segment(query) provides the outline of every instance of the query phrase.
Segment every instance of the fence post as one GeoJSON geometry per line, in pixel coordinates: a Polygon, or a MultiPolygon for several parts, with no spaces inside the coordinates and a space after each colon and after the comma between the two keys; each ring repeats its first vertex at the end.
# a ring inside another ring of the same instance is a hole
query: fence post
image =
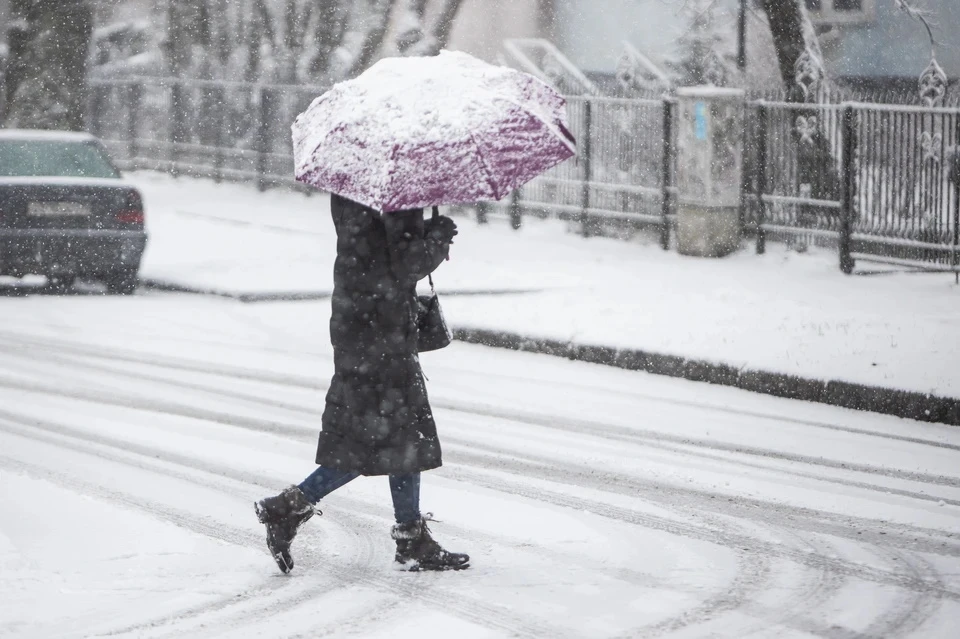
{"type": "Polygon", "coordinates": [[[661,200],[661,212],[660,243],[663,250],[669,250],[670,244],[670,229],[669,224],[671,163],[673,155],[673,113],[670,100],[663,99],[663,135],[661,177],[662,185],[661,200]]]}
{"type": "Polygon", "coordinates": [[[103,138],[103,118],[104,106],[107,102],[106,93],[112,89],[112,85],[100,84],[95,84],[90,92],[91,98],[88,108],[89,112],[90,131],[94,136],[103,138]]]}
{"type": "Polygon", "coordinates": [[[522,209],[520,201],[521,200],[520,193],[520,188],[516,188],[511,196],[510,215],[511,227],[515,230],[519,230],[522,225],[522,209]]]}
{"type": "Polygon", "coordinates": [[[855,139],[854,110],[852,106],[845,106],[843,113],[842,175],[842,195],[840,217],[840,230],[839,253],[841,271],[846,274],[852,273],[855,264],[851,256],[851,241],[853,217],[853,184],[855,139]]]}
{"type": "Polygon", "coordinates": [[[592,145],[591,141],[592,133],[592,101],[588,98],[584,98],[584,128],[582,136],[583,143],[584,174],[581,195],[581,209],[580,220],[583,237],[589,237],[593,234],[592,224],[589,216],[590,200],[590,183],[592,179],[592,145]]]}
{"type": "Polygon", "coordinates": [[[269,131],[272,94],[269,88],[263,86],[260,93],[259,121],[257,145],[258,154],[257,165],[257,182],[259,191],[265,191],[267,186],[266,176],[267,168],[267,155],[269,151],[269,131]]]}
{"type": "Polygon", "coordinates": [[[960,285],[960,253],[960,210],[960,114],[954,116],[955,122],[955,140],[956,144],[954,153],[952,173],[954,188],[953,240],[954,244],[951,262],[955,273],[955,283],[960,285]]]}
{"type": "Polygon", "coordinates": [[[757,213],[756,218],[756,254],[765,254],[765,232],[764,228],[765,218],[765,204],[763,197],[767,188],[767,175],[766,171],[767,157],[768,111],[766,106],[762,102],[758,107],[757,119],[758,125],[756,164],[757,177],[756,200],[757,213]]]}
{"type": "Polygon", "coordinates": [[[478,202],[476,209],[476,219],[477,223],[482,225],[488,223],[488,217],[489,205],[486,201],[478,202]]]}
{"type": "Polygon", "coordinates": [[[170,130],[170,146],[168,155],[171,167],[170,173],[176,178],[179,174],[178,162],[179,156],[179,146],[185,139],[185,115],[184,111],[185,107],[183,97],[183,85],[178,81],[174,81],[171,86],[171,102],[172,120],[170,130]]]}
{"type": "Polygon", "coordinates": [[[212,93],[215,104],[215,110],[217,114],[214,129],[214,156],[213,160],[214,164],[213,170],[215,183],[220,183],[222,178],[224,159],[225,132],[224,127],[226,120],[225,114],[226,106],[225,91],[223,86],[218,86],[212,93]]]}
{"type": "Polygon", "coordinates": [[[132,170],[137,168],[136,161],[139,153],[137,135],[138,137],[138,126],[142,101],[143,84],[135,82],[128,85],[128,110],[127,133],[128,148],[127,149],[128,160],[132,170]]]}

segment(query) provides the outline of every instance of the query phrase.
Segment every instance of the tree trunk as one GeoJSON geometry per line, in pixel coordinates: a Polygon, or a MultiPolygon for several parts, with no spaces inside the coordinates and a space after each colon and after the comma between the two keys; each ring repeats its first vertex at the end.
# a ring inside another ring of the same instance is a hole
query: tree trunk
{"type": "Polygon", "coordinates": [[[342,46],[349,22],[350,12],[345,0],[320,0],[317,7],[313,42],[314,50],[308,67],[312,76],[309,80],[316,81],[329,75],[332,64],[334,52],[342,46]]]}
{"type": "Polygon", "coordinates": [[[399,52],[404,55],[422,43],[426,35],[425,23],[427,0],[403,0],[404,4],[401,15],[398,21],[398,29],[396,39],[396,45],[399,52]]]}
{"type": "Polygon", "coordinates": [[[352,62],[349,66],[346,75],[348,77],[353,77],[361,73],[372,64],[380,50],[388,29],[389,19],[396,0],[368,0],[368,15],[370,22],[367,27],[360,48],[352,62]]]}
{"type": "Polygon", "coordinates": [[[453,26],[459,11],[463,4],[463,0],[445,0],[434,26],[432,33],[437,53],[448,45],[453,26]]]}
{"type": "Polygon", "coordinates": [[[15,34],[11,49],[11,64],[14,70],[13,85],[10,97],[7,126],[25,128],[43,128],[80,131],[85,129],[86,82],[87,64],[92,33],[92,10],[83,0],[36,0],[18,3],[26,12],[27,27],[25,31],[15,34]]]}
{"type": "MultiPolygon", "coordinates": [[[[760,5],[767,15],[778,59],[780,72],[788,102],[815,101],[816,91],[824,76],[823,63],[818,41],[803,0],[760,0],[760,5]]],[[[817,130],[809,142],[805,142],[791,124],[792,138],[796,145],[798,191],[814,199],[837,200],[840,196],[840,182],[829,141],[824,134],[823,114],[813,109],[798,108],[790,112],[790,119],[813,119],[817,130]]],[[[815,226],[817,216],[828,216],[831,211],[808,205],[798,205],[798,225],[803,226],[815,226]]]]}
{"type": "Polygon", "coordinates": [[[822,74],[822,56],[817,38],[803,0],[760,0],[760,5],[767,16],[778,60],[781,77],[789,100],[799,100],[803,94],[796,81],[797,73],[797,63],[806,50],[819,66],[822,74]]]}

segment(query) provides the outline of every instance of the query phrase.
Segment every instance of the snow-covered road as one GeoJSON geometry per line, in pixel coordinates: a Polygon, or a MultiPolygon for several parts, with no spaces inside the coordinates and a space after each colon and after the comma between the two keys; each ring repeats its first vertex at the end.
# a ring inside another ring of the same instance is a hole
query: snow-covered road
{"type": "Polygon", "coordinates": [[[440,519],[433,531],[449,548],[471,552],[473,568],[463,573],[408,574],[391,571],[390,504],[385,478],[359,479],[323,502],[324,516],[307,523],[296,543],[297,569],[284,578],[267,555],[251,502],[308,474],[331,363],[325,302],[252,304],[188,295],[143,292],[131,298],[29,296],[1,299],[0,354],[0,636],[7,637],[502,637],[825,637],[834,638],[955,637],[960,621],[960,430],[532,355],[461,345],[423,356],[445,452],[445,467],[425,475],[423,505],[440,519]]]}

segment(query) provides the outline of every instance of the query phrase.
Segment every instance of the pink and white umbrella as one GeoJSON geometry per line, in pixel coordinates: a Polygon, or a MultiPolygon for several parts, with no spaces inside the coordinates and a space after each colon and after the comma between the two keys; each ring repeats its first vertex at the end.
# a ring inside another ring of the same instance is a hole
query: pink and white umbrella
{"type": "Polygon", "coordinates": [[[390,58],[379,61],[359,77],[338,84],[317,99],[296,120],[292,128],[296,179],[379,210],[388,211],[500,199],[546,170],[575,155],[575,144],[567,123],[564,97],[530,74],[488,64],[464,53],[443,51],[436,57],[390,58]]]}

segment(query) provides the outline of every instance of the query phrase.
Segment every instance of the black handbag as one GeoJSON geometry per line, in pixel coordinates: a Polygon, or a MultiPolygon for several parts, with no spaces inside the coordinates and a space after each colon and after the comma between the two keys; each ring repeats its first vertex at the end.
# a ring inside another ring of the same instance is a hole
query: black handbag
{"type": "Polygon", "coordinates": [[[418,295],[418,352],[426,352],[441,349],[449,345],[452,340],[452,334],[444,318],[438,297],[433,284],[432,276],[428,276],[431,289],[430,295],[418,295]]]}

